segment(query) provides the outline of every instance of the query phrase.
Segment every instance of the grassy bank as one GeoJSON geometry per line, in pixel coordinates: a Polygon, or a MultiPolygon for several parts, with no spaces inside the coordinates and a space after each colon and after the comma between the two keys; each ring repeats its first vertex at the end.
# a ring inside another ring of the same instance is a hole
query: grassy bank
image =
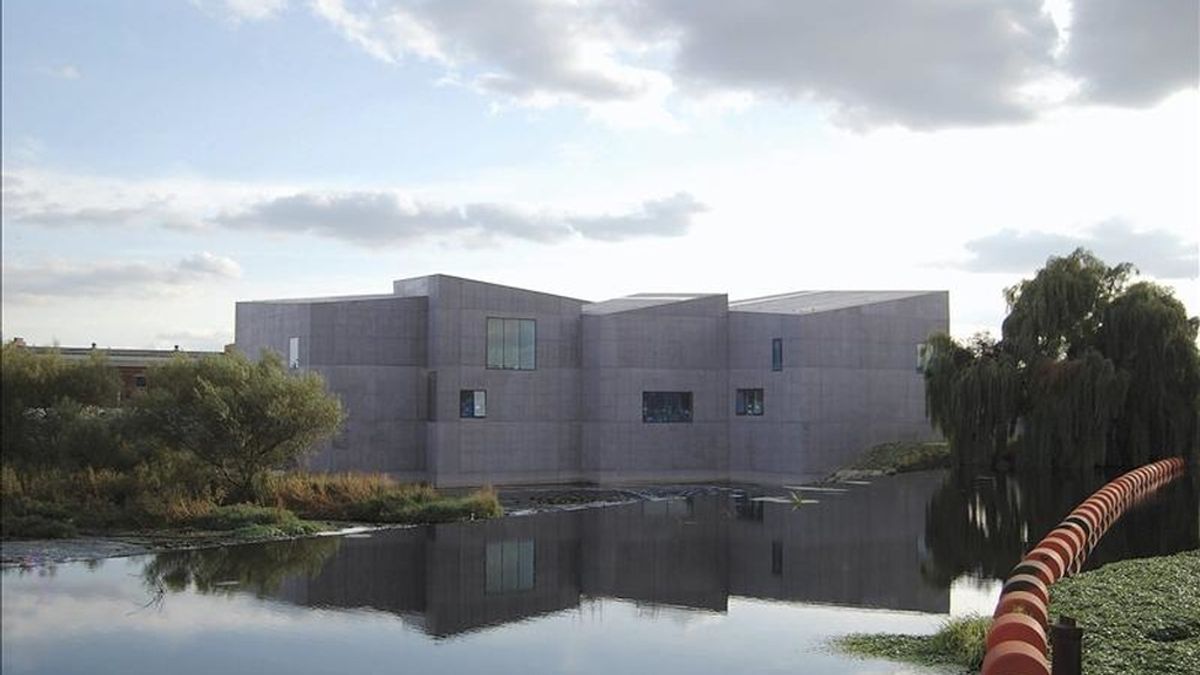
{"type": "MultiPolygon", "coordinates": [[[[1100,675],[1137,673],[1200,672],[1200,549],[1169,556],[1124,561],[1057,582],[1051,589],[1051,617],[1066,615],[1076,618],[1084,630],[1083,672],[1100,675]]],[[[982,663],[984,642],[990,619],[977,617],[951,621],[933,636],[877,634],[857,634],[835,639],[835,646],[851,654],[902,661],[928,666],[949,665],[976,672],[982,663]]]]}
{"type": "Polygon", "coordinates": [[[894,442],[877,445],[869,449],[852,464],[840,470],[833,475],[834,480],[866,476],[883,475],[944,468],[949,468],[951,454],[948,444],[944,442],[894,442]]]}
{"type": "Polygon", "coordinates": [[[8,466],[0,470],[0,534],[7,539],[39,539],[127,533],[156,533],[171,536],[220,532],[238,538],[257,539],[310,534],[329,527],[326,521],[348,521],[372,523],[422,523],[493,517],[503,514],[495,492],[487,488],[464,496],[446,496],[427,486],[401,484],[383,475],[282,473],[267,477],[257,503],[223,503],[221,493],[187,488],[196,482],[175,475],[169,466],[143,467],[130,471],[107,469],[16,471],[8,466]]]}

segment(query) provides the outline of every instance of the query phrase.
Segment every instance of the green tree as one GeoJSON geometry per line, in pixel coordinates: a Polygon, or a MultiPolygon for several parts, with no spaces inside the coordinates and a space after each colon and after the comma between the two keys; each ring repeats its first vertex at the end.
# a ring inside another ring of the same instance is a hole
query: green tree
{"type": "Polygon", "coordinates": [[[963,345],[942,334],[930,339],[930,356],[925,370],[927,409],[931,421],[946,434],[960,463],[990,463],[1009,451],[1013,440],[1019,438],[1017,462],[1043,466],[1138,465],[1159,457],[1196,453],[1200,404],[1200,355],[1196,343],[1199,320],[1187,316],[1184,306],[1167,289],[1149,282],[1129,283],[1134,270],[1127,262],[1111,267],[1081,248],[1066,257],[1052,257],[1034,277],[1004,291],[1009,310],[999,342],[981,335],[963,345]]]}
{"type": "MultiPolygon", "coordinates": [[[[0,348],[0,422],[3,426],[0,436],[0,455],[6,461],[20,465],[57,464],[65,461],[64,454],[72,454],[56,441],[69,438],[85,441],[83,430],[88,427],[98,436],[111,437],[108,429],[102,429],[105,413],[101,410],[118,407],[121,387],[119,376],[101,352],[94,352],[86,361],[67,361],[57,351],[43,352],[10,343],[0,348]]],[[[72,444],[81,448],[84,454],[72,459],[87,464],[87,441],[72,444]]]]}
{"type": "Polygon", "coordinates": [[[235,352],[193,360],[181,358],[156,368],[149,376],[154,385],[135,402],[142,428],[167,446],[188,451],[211,468],[232,501],[253,501],[258,495],[267,471],[287,466],[337,431],[344,417],[340,402],[326,391],[323,379],[317,373],[289,374],[276,354],[267,351],[257,363],[235,352]]]}

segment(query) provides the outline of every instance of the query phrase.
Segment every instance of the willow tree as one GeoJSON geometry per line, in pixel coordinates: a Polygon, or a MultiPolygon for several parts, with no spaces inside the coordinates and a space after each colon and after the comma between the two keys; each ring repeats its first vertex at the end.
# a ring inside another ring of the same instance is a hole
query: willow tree
{"type": "Polygon", "coordinates": [[[1111,267],[1081,248],[1066,257],[1054,257],[1033,277],[1005,290],[1008,312],[999,342],[980,335],[963,345],[944,335],[932,337],[925,372],[928,416],[952,444],[960,463],[989,463],[1014,449],[1019,463],[1060,466],[1131,465],[1166,456],[1196,453],[1200,404],[1200,356],[1196,344],[1198,320],[1187,316],[1184,306],[1167,289],[1149,282],[1129,283],[1134,270],[1127,262],[1111,267]]]}

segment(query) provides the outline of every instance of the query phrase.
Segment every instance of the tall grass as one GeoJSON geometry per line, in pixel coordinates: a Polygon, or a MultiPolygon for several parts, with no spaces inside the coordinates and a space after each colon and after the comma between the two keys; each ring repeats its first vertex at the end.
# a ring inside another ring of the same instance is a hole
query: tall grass
{"type": "Polygon", "coordinates": [[[402,484],[385,475],[353,473],[329,474],[291,472],[270,477],[266,482],[266,501],[295,512],[306,518],[383,523],[444,522],[454,520],[495,517],[503,513],[495,491],[487,487],[461,497],[446,497],[430,486],[423,484],[402,484]]]}
{"type": "Polygon", "coordinates": [[[953,665],[976,671],[981,667],[986,651],[986,636],[991,624],[992,618],[971,615],[948,620],[935,634],[923,636],[890,634],[853,634],[835,639],[834,643],[842,650],[855,655],[901,661],[924,665],[953,665]]]}

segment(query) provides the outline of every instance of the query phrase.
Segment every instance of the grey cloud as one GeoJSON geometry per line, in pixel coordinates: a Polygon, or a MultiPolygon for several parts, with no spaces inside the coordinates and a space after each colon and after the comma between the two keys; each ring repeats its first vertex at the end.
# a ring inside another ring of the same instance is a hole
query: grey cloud
{"type": "Polygon", "coordinates": [[[587,238],[606,241],[614,241],[653,233],[660,236],[676,236],[685,234],[690,227],[693,216],[706,211],[706,207],[689,194],[681,192],[670,197],[644,202],[640,210],[629,214],[570,218],[571,227],[587,238]]]}
{"type": "Polygon", "coordinates": [[[542,0],[428,2],[420,0],[354,2],[319,0],[315,10],[361,48],[388,61],[414,57],[442,63],[457,82],[462,74],[481,90],[515,99],[570,100],[587,104],[638,100],[657,90],[651,83],[666,82],[685,96],[731,91],[832,104],[841,123],[860,128],[893,123],[920,130],[1030,120],[1053,103],[1030,96],[1042,80],[1078,79],[1085,99],[1127,105],[1148,104],[1178,89],[1197,85],[1197,4],[1195,0],[1076,0],[1066,56],[1058,54],[1061,36],[1042,0],[888,0],[777,0],[600,0],[575,4],[542,0]]]}
{"type": "Polygon", "coordinates": [[[546,212],[529,212],[507,205],[491,203],[473,203],[455,207],[417,201],[407,201],[390,192],[357,192],[330,194],[307,192],[260,201],[240,211],[223,213],[211,221],[219,226],[310,234],[371,246],[396,244],[410,241],[470,233],[488,237],[503,237],[542,242],[562,241],[576,233],[585,238],[613,241],[645,236],[676,236],[686,233],[693,215],[704,209],[693,197],[683,192],[665,199],[645,201],[639,209],[626,214],[598,216],[563,215],[546,212]]]}
{"type": "Polygon", "coordinates": [[[199,226],[198,221],[171,207],[169,199],[151,199],[135,205],[113,206],[67,206],[48,198],[43,192],[25,188],[26,181],[17,176],[5,175],[3,179],[3,214],[6,222],[22,223],[54,228],[93,227],[156,226],[182,230],[193,229],[199,226]]]}
{"type": "Polygon", "coordinates": [[[643,16],[664,22],[664,29],[678,31],[679,47],[674,64],[680,78],[696,87],[738,89],[833,101],[844,121],[864,125],[894,122],[917,128],[1001,122],[1028,118],[1035,111],[1019,100],[1018,89],[1053,66],[1052,52],[1058,33],[1038,0],[987,0],[972,2],[937,2],[909,0],[882,3],[875,0],[816,0],[768,4],[722,0],[665,0],[646,4],[643,16]]]}
{"type": "Polygon", "coordinates": [[[1071,36],[1064,59],[1066,69],[1082,79],[1082,94],[1086,98],[1097,102],[1136,106],[1152,104],[1181,88],[1196,87],[1200,72],[1200,4],[1195,0],[1075,0],[1071,36]]]}
{"type": "Polygon", "coordinates": [[[973,272],[1027,272],[1041,267],[1049,256],[1067,254],[1079,247],[1086,247],[1107,263],[1130,262],[1142,271],[1160,278],[1196,278],[1200,272],[1200,246],[1195,242],[1189,242],[1176,234],[1164,230],[1134,231],[1128,223],[1114,219],[1095,225],[1083,236],[1033,232],[1025,233],[1007,230],[969,241],[965,246],[973,257],[958,267],[973,272]]]}
{"type": "Polygon", "coordinates": [[[105,261],[84,263],[55,261],[26,265],[6,265],[3,270],[3,291],[6,298],[20,300],[99,296],[122,294],[136,296],[169,294],[208,283],[235,278],[241,275],[240,266],[232,259],[204,252],[188,256],[173,263],[151,263],[135,261],[105,261]]]}

